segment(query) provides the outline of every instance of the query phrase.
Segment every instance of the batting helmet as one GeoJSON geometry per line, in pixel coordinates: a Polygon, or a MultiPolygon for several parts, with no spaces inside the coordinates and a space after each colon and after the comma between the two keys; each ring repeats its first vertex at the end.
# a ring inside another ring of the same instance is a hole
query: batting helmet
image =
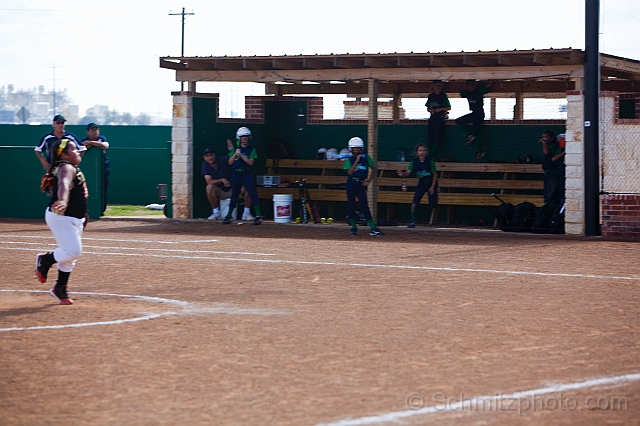
{"type": "Polygon", "coordinates": [[[353,137],[349,140],[348,145],[349,149],[356,147],[364,148],[364,144],[363,140],[359,137],[353,137]]]}
{"type": "Polygon", "coordinates": [[[251,139],[251,131],[246,127],[241,127],[237,130],[236,135],[236,139],[238,139],[239,140],[241,136],[249,136],[251,139]]]}
{"type": "Polygon", "coordinates": [[[339,154],[341,161],[345,161],[346,159],[347,158],[351,156],[351,152],[349,148],[343,148],[339,153],[339,154]]]}
{"type": "Polygon", "coordinates": [[[317,152],[317,159],[322,160],[326,159],[327,148],[321,147],[317,152]]]}

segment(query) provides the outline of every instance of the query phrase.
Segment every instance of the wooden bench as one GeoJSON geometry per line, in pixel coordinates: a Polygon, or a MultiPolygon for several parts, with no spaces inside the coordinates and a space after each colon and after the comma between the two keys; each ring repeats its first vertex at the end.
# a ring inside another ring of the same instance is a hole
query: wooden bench
{"type": "MultiPolygon", "coordinates": [[[[439,205],[447,207],[447,222],[452,216],[454,206],[489,206],[496,207],[500,203],[490,194],[494,193],[505,201],[515,205],[523,201],[530,201],[540,207],[543,203],[543,171],[540,164],[476,163],[437,162],[439,189],[439,205]]],[[[296,182],[304,178],[311,198],[315,201],[346,202],[346,191],[338,187],[346,182],[346,173],[343,169],[344,162],[337,160],[307,160],[285,159],[277,160],[267,159],[267,175],[281,176],[281,187],[258,187],[259,197],[271,199],[274,194],[293,194],[295,200],[299,197],[296,182]]],[[[406,170],[409,162],[378,161],[375,183],[378,189],[377,196],[378,203],[387,203],[388,217],[392,214],[393,204],[411,204],[413,197],[413,191],[417,183],[417,178],[401,178],[396,175],[396,170],[406,170]],[[405,180],[409,191],[400,191],[405,180]]],[[[428,204],[427,196],[422,199],[421,204],[428,204]]]]}

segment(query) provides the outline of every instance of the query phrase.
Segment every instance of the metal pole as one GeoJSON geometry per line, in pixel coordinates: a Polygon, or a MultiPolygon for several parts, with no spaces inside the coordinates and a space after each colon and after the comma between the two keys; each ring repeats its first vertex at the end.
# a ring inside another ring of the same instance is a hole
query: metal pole
{"type": "Polygon", "coordinates": [[[586,0],[585,5],[585,77],[584,110],[584,203],[585,236],[600,236],[599,163],[599,112],[600,78],[599,37],[599,0],[586,0]]]}
{"type": "Polygon", "coordinates": [[[182,14],[182,31],[181,36],[182,40],[181,47],[181,56],[184,57],[184,41],[185,31],[184,33],[185,27],[185,9],[183,6],[181,16],[182,14]]]}
{"type": "MultiPolygon", "coordinates": [[[[184,57],[184,49],[185,29],[185,9],[183,6],[181,16],[182,14],[181,21],[182,21],[181,26],[181,57],[184,57]]],[[[185,82],[181,81],[181,91],[184,91],[184,83],[185,82]]]]}
{"type": "MultiPolygon", "coordinates": [[[[185,29],[185,16],[188,15],[194,15],[194,13],[185,13],[185,8],[183,7],[181,13],[171,13],[168,15],[181,15],[182,19],[181,20],[182,23],[181,28],[181,57],[184,57],[184,51],[185,29]]],[[[184,91],[184,82],[181,81],[181,91],[184,91]]]]}
{"type": "Polygon", "coordinates": [[[55,69],[56,67],[54,63],[53,68],[53,105],[54,117],[57,113],[56,100],[56,76],[55,69]]]}

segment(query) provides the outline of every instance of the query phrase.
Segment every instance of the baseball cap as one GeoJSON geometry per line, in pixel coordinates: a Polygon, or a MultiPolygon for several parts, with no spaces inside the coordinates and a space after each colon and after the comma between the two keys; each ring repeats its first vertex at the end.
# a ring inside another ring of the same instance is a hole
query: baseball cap
{"type": "Polygon", "coordinates": [[[95,127],[97,128],[101,127],[96,123],[92,122],[87,125],[86,130],[89,130],[95,127]]]}
{"type": "Polygon", "coordinates": [[[63,117],[65,116],[59,115],[55,115],[53,118],[53,122],[59,121],[61,120],[66,122],[67,120],[63,117]]]}
{"type": "Polygon", "coordinates": [[[214,152],[213,148],[209,147],[208,147],[204,149],[203,154],[204,155],[208,154],[209,153],[214,153],[214,152]]]}

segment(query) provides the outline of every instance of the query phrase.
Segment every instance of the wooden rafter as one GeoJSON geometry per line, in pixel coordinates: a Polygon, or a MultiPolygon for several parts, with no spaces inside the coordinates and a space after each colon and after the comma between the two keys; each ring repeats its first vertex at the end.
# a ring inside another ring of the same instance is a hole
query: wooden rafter
{"type": "MultiPolygon", "coordinates": [[[[326,93],[363,93],[361,83],[370,79],[381,81],[380,93],[392,95],[397,91],[390,84],[402,84],[402,94],[429,93],[429,82],[439,79],[451,82],[469,79],[486,80],[500,80],[505,94],[511,89],[512,81],[523,81],[524,92],[557,93],[575,88],[575,80],[584,77],[584,52],[576,49],[548,49],[547,50],[419,53],[313,55],[273,56],[201,57],[160,57],[160,67],[176,71],[176,81],[231,81],[264,83],[313,81],[318,82],[340,81],[347,83],[341,86],[321,84],[311,88],[307,85],[296,84],[285,88],[278,88],[279,93],[287,94],[326,93]]],[[[601,53],[603,87],[620,87],[637,92],[636,84],[640,79],[640,62],[601,53]]]]}

